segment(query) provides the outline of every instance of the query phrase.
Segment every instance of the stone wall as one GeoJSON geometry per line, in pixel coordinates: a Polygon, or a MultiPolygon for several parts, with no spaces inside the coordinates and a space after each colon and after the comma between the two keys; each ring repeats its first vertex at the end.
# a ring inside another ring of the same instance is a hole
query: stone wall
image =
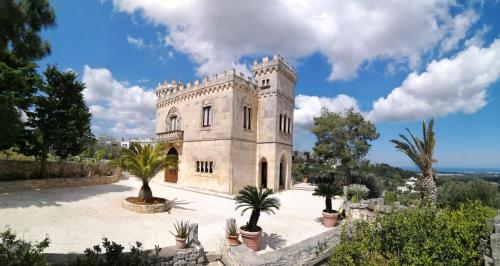
{"type": "Polygon", "coordinates": [[[484,264],[488,266],[500,266],[500,210],[498,210],[498,212],[497,216],[492,219],[491,218],[490,227],[491,233],[489,241],[489,247],[486,251],[484,255],[484,264]]]}
{"type": "MultiPolygon", "coordinates": [[[[112,171],[111,167],[106,163],[102,163],[98,165],[91,165],[78,162],[47,162],[46,169],[48,178],[55,178],[63,176],[66,177],[80,177],[87,176],[94,172],[106,172],[110,174],[112,171]]],[[[0,160],[0,181],[25,180],[32,179],[36,179],[40,177],[39,170],[40,172],[40,162],[32,161],[1,160],[0,160]]]]}
{"type": "Polygon", "coordinates": [[[0,193],[5,193],[9,192],[30,190],[51,188],[58,187],[66,187],[87,186],[107,184],[118,182],[122,174],[121,170],[116,169],[113,175],[109,176],[78,177],[64,178],[58,178],[36,179],[29,180],[11,181],[0,181],[0,193]]]}
{"type": "Polygon", "coordinates": [[[373,198],[375,199],[362,200],[358,203],[346,202],[346,212],[347,218],[351,221],[361,219],[369,219],[373,218],[375,213],[378,212],[383,214],[387,214],[397,210],[405,209],[408,206],[401,205],[397,202],[390,205],[386,205],[383,198],[373,198]]]}
{"type": "Polygon", "coordinates": [[[222,245],[221,252],[222,256],[222,260],[225,265],[240,266],[246,265],[250,266],[267,265],[265,266],[282,265],[315,265],[320,260],[328,258],[331,250],[334,247],[340,242],[343,225],[340,225],[323,233],[284,248],[269,252],[260,255],[252,251],[242,244],[238,246],[229,246],[226,241],[222,245]]]}

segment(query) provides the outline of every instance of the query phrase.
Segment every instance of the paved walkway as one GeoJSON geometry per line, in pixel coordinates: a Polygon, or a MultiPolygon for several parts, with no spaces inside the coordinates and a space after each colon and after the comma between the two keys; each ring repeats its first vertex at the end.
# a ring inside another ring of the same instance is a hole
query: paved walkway
{"type": "MultiPolygon", "coordinates": [[[[85,249],[101,242],[101,238],[105,237],[127,247],[136,241],[142,242],[146,249],[153,248],[155,244],[162,246],[174,246],[174,237],[168,232],[173,230],[172,222],[176,219],[188,219],[199,224],[199,238],[207,251],[217,251],[221,240],[224,236],[225,219],[229,217],[236,218],[239,226],[245,224],[250,214],[241,217],[240,212],[234,210],[234,200],[180,189],[156,183],[151,184],[154,196],[161,197],[176,201],[176,206],[170,213],[150,214],[138,214],[121,208],[120,204],[125,197],[137,195],[140,184],[135,178],[124,178],[119,182],[114,184],[86,187],[61,188],[0,194],[0,229],[8,225],[20,236],[29,240],[40,240],[47,234],[52,242],[46,251],[55,253],[70,252],[80,253],[85,249]]],[[[281,200],[282,206],[275,216],[262,213],[259,222],[264,231],[265,248],[261,253],[284,247],[325,231],[320,219],[321,211],[324,207],[324,199],[312,196],[311,191],[299,190],[290,190],[274,194],[281,200]]],[[[334,201],[334,207],[339,208],[340,201],[334,201]]]]}

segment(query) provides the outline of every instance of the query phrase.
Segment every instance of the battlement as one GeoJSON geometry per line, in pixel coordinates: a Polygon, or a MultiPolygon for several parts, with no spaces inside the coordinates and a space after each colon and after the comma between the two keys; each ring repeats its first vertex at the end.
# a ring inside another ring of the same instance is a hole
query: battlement
{"type": "Polygon", "coordinates": [[[181,81],[177,81],[173,80],[170,82],[166,81],[162,84],[158,83],[155,93],[158,100],[172,97],[181,94],[197,90],[213,85],[226,82],[233,80],[236,80],[254,88],[258,87],[257,86],[256,81],[251,76],[245,76],[243,72],[238,72],[233,68],[230,69],[222,72],[223,73],[214,74],[210,76],[206,76],[201,79],[196,80],[192,82],[185,84],[181,81]]]}
{"type": "Polygon", "coordinates": [[[268,56],[264,56],[260,62],[258,60],[254,60],[253,65],[253,69],[254,75],[257,70],[258,70],[269,67],[274,66],[281,64],[286,68],[293,74],[296,75],[296,71],[295,70],[288,61],[285,60],[281,55],[277,54],[276,54],[271,58],[268,56]]]}

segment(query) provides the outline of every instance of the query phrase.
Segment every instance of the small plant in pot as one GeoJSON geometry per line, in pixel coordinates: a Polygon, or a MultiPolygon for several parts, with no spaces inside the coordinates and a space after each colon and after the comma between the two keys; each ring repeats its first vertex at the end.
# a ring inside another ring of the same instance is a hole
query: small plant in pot
{"type": "Polygon", "coordinates": [[[237,229],[237,227],[235,223],[233,223],[226,229],[229,245],[234,246],[240,245],[238,240],[239,236],[237,229]]]}
{"type": "Polygon", "coordinates": [[[190,231],[190,222],[189,220],[185,221],[184,220],[178,221],[177,220],[173,223],[176,232],[175,234],[171,232],[170,232],[176,239],[176,247],[179,249],[184,249],[186,246],[186,241],[190,231]]]}
{"type": "Polygon", "coordinates": [[[275,210],[280,209],[280,203],[279,199],[270,196],[273,192],[272,190],[262,189],[258,189],[254,186],[247,185],[243,188],[236,197],[236,209],[242,208],[242,216],[247,210],[252,210],[250,218],[246,225],[241,227],[240,231],[242,238],[244,244],[254,251],[258,251],[262,233],[262,229],[257,225],[261,211],[270,214],[275,214],[275,210]]]}
{"type": "Polygon", "coordinates": [[[338,212],[332,209],[332,198],[337,195],[341,195],[343,193],[343,189],[336,183],[332,183],[320,184],[318,186],[314,191],[313,195],[323,197],[325,197],[325,203],[326,207],[322,213],[323,219],[323,223],[325,227],[334,227],[337,222],[338,212]]]}

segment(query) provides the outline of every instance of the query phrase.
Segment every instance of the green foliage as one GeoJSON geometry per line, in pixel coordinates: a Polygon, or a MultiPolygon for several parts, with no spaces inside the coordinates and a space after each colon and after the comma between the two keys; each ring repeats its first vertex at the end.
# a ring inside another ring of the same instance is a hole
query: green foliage
{"type": "Polygon", "coordinates": [[[374,173],[366,172],[362,171],[362,172],[355,171],[353,174],[353,182],[355,183],[364,185],[369,189],[368,198],[375,198],[380,197],[384,189],[383,181],[381,177],[376,176],[374,173]]]}
{"type": "Polygon", "coordinates": [[[226,229],[226,232],[228,236],[238,236],[238,232],[236,223],[231,223],[233,224],[230,224],[229,228],[226,229]]]}
{"type": "Polygon", "coordinates": [[[460,207],[460,205],[469,201],[479,200],[484,206],[496,207],[495,202],[495,198],[497,194],[497,187],[492,183],[481,180],[475,180],[467,182],[464,182],[449,180],[438,188],[438,205],[442,207],[448,207],[456,209],[460,207]]]}
{"type": "Polygon", "coordinates": [[[190,226],[190,221],[188,220],[184,221],[184,220],[179,221],[177,220],[172,224],[174,224],[175,234],[171,232],[170,233],[175,236],[173,237],[180,238],[187,238],[191,229],[190,226]]]}
{"type": "Polygon", "coordinates": [[[330,112],[326,109],[323,109],[321,116],[314,119],[314,126],[311,131],[317,136],[317,141],[314,148],[314,152],[325,161],[340,159],[341,163],[340,167],[344,174],[344,182],[349,183],[351,176],[351,172],[361,160],[365,157],[368,152],[370,147],[369,141],[373,141],[379,137],[375,127],[372,123],[364,119],[362,115],[350,109],[343,113],[338,113],[330,112]]]}
{"type": "Polygon", "coordinates": [[[325,197],[325,212],[331,213],[333,212],[332,205],[332,197],[343,194],[343,190],[341,186],[337,183],[333,183],[322,184],[318,184],[317,189],[316,187],[312,195],[316,196],[325,197]]]}
{"type": "Polygon", "coordinates": [[[99,245],[95,245],[92,249],[88,248],[84,251],[84,255],[79,257],[69,265],[76,266],[116,266],[120,265],[127,266],[138,266],[155,265],[153,262],[156,262],[158,254],[158,248],[156,247],[157,251],[156,258],[153,258],[153,261],[148,256],[149,254],[142,249],[142,244],[136,241],[135,246],[130,246],[130,252],[126,253],[123,253],[124,247],[114,242],[110,242],[107,238],[103,238],[102,245],[106,253],[102,254],[102,250],[99,245]]]}
{"type": "Polygon", "coordinates": [[[402,152],[408,156],[418,167],[421,171],[423,175],[421,182],[422,188],[422,200],[425,196],[435,202],[436,200],[436,195],[435,172],[433,168],[433,164],[436,160],[434,159],[435,135],[433,127],[434,123],[434,119],[431,119],[427,125],[424,120],[422,123],[423,135],[423,140],[421,140],[408,129],[406,129],[411,138],[409,138],[403,134],[399,134],[400,140],[392,139],[391,142],[394,143],[397,150],[402,152]]]}
{"type": "Polygon", "coordinates": [[[32,103],[32,98],[36,91],[40,78],[37,72],[34,60],[42,58],[50,52],[50,45],[39,37],[42,29],[49,27],[55,23],[54,11],[47,0],[36,1],[20,0],[2,0],[0,6],[0,120],[0,150],[17,147],[17,143],[24,139],[24,124],[21,119],[21,111],[27,111],[32,103]]]}
{"type": "Polygon", "coordinates": [[[263,189],[262,188],[258,189],[254,186],[248,185],[241,189],[235,199],[236,201],[236,210],[242,208],[242,216],[246,211],[251,210],[252,212],[250,218],[245,228],[247,230],[252,232],[256,232],[260,230],[257,224],[260,216],[260,212],[264,212],[268,214],[275,214],[275,210],[279,209],[281,205],[279,199],[274,197],[269,196],[273,194],[273,190],[263,189]]]}
{"type": "Polygon", "coordinates": [[[9,228],[5,228],[7,229],[0,231],[0,265],[11,266],[19,266],[44,265],[48,265],[42,253],[49,245],[49,240],[47,237],[40,242],[32,243],[21,239],[17,239],[17,236],[9,228]]]}
{"type": "Polygon", "coordinates": [[[374,223],[369,223],[365,221],[359,221],[354,225],[352,234],[343,233],[341,243],[333,251],[330,261],[330,265],[477,265],[480,259],[477,249],[480,239],[489,237],[486,220],[496,214],[495,210],[491,208],[482,206],[479,202],[471,202],[461,206],[458,210],[440,209],[430,206],[411,208],[398,212],[386,215],[378,215],[374,223]]]}
{"type": "Polygon", "coordinates": [[[149,145],[142,146],[137,143],[132,143],[129,149],[123,149],[119,158],[113,162],[118,165],[135,176],[143,183],[138,196],[139,199],[145,202],[152,202],[153,198],[152,192],[148,184],[153,177],[160,171],[166,167],[177,167],[177,162],[164,155],[163,147],[160,143],[155,146],[149,145]]]}
{"type": "Polygon", "coordinates": [[[55,155],[61,160],[80,154],[89,140],[93,138],[90,129],[90,121],[91,115],[85,104],[82,92],[85,87],[81,82],[77,81],[75,73],[71,71],[65,72],[61,72],[54,66],[49,66],[44,73],[45,79],[34,99],[35,104],[33,109],[27,112],[28,120],[26,124],[31,129],[27,131],[27,142],[23,147],[23,153],[41,158],[41,175],[45,176],[45,166],[48,156],[49,149],[52,149],[55,155]]]}
{"type": "Polygon", "coordinates": [[[348,186],[347,191],[347,197],[350,201],[354,196],[357,200],[366,199],[367,199],[370,193],[370,191],[365,185],[359,184],[352,184],[348,186]]]}

